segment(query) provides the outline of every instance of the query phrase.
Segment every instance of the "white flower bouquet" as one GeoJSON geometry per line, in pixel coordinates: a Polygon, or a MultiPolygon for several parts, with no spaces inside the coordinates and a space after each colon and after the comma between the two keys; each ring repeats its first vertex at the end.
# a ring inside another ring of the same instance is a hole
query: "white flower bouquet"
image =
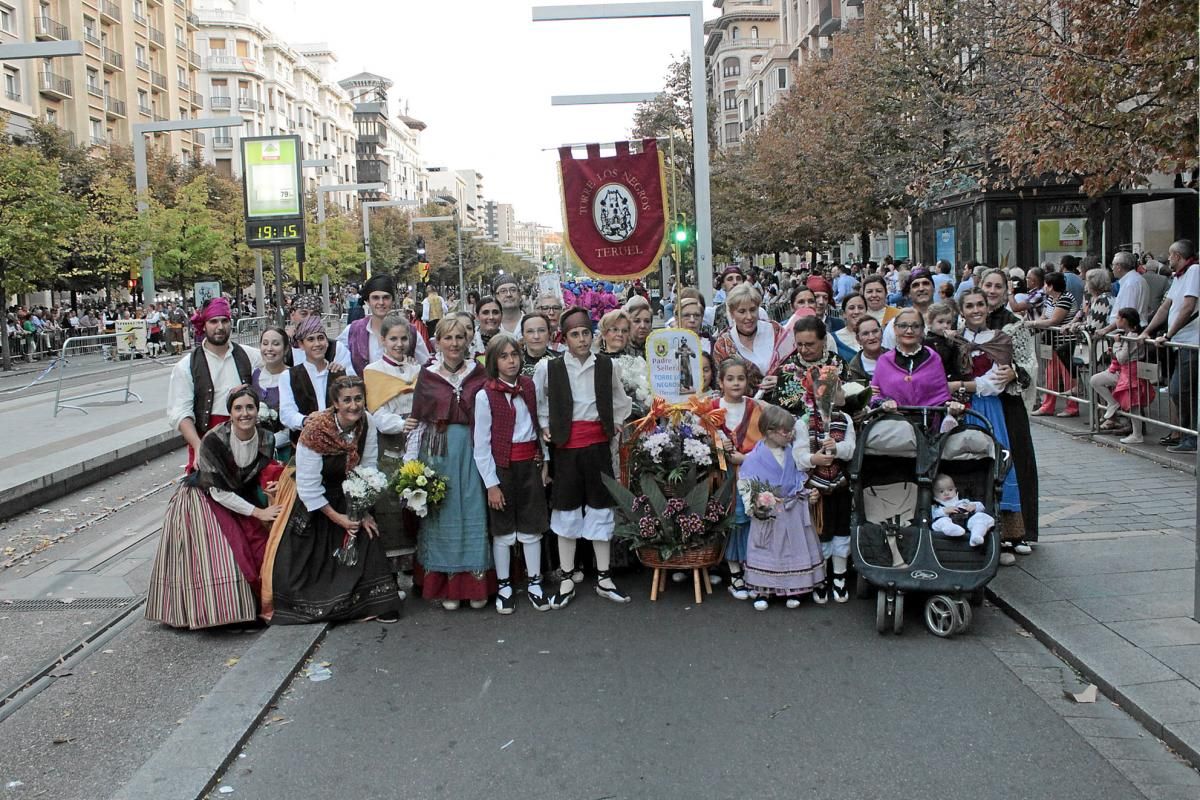
{"type": "Polygon", "coordinates": [[[422,518],[426,517],[430,508],[436,507],[444,500],[448,489],[447,479],[428,466],[417,460],[411,460],[404,463],[394,474],[390,483],[391,487],[401,498],[412,512],[422,518]]]}
{"type": "MultiPolygon", "coordinates": [[[[362,519],[373,506],[380,495],[388,486],[387,476],[375,468],[359,466],[350,472],[343,482],[342,487],[347,503],[348,513],[352,519],[362,519]]],[[[355,535],[348,532],[344,536],[342,546],[333,552],[333,558],[345,566],[352,566],[357,563],[358,557],[355,535]]]]}

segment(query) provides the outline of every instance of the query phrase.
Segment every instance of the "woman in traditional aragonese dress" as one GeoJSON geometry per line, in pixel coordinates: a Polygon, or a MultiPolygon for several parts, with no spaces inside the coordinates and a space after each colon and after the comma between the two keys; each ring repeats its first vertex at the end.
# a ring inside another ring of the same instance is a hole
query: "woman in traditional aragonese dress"
{"type": "Polygon", "coordinates": [[[342,376],[333,380],[330,393],[331,408],[308,415],[298,442],[294,484],[284,484],[294,495],[281,491],[280,502],[291,509],[273,525],[264,561],[262,594],[263,614],[273,625],[361,619],[395,622],[399,617],[400,599],[396,582],[378,537],[378,530],[372,518],[354,519],[342,484],[355,467],[376,467],[377,458],[376,430],[365,409],[364,380],[355,376],[342,376]],[[345,546],[347,536],[356,536],[357,559],[351,564],[335,557],[335,552],[345,546]]]}
{"type": "Polygon", "coordinates": [[[276,459],[285,463],[290,460],[294,452],[287,427],[282,422],[280,415],[280,382],[288,370],[286,358],[290,351],[289,338],[284,328],[273,326],[265,329],[261,334],[259,348],[263,363],[262,367],[255,369],[252,374],[251,383],[260,400],[259,426],[273,434],[276,448],[276,459]]]}
{"type": "Polygon", "coordinates": [[[202,439],[195,470],[185,478],[168,505],[151,577],[145,617],[174,627],[194,629],[254,621],[258,615],[259,574],[267,539],[267,527],[280,513],[280,506],[263,504],[259,489],[273,490],[280,466],[273,459],[274,437],[257,426],[259,399],[253,390],[245,388],[230,394],[228,410],[231,419],[210,430],[202,439]]]}
{"type": "Polygon", "coordinates": [[[420,586],[422,598],[441,600],[445,610],[456,610],[464,599],[474,608],[486,608],[489,598],[497,589],[488,534],[486,503],[483,485],[474,461],[471,425],[475,397],[486,380],[485,370],[468,357],[467,326],[457,317],[443,318],[434,334],[440,353],[433,363],[420,371],[413,399],[412,415],[419,423],[407,442],[406,459],[417,459],[448,479],[447,495],[439,506],[430,509],[421,523],[414,583],[420,586]]]}

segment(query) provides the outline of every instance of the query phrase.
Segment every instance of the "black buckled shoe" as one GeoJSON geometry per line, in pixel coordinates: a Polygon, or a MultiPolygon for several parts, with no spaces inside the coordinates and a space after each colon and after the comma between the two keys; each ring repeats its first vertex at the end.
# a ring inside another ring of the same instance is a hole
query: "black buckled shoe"
{"type": "Polygon", "coordinates": [[[527,588],[527,596],[531,604],[537,611],[542,612],[548,611],[552,608],[549,599],[544,595],[541,583],[541,575],[532,575],[528,577],[527,588]]]}
{"type": "Polygon", "coordinates": [[[823,581],[813,587],[812,596],[813,602],[819,605],[826,605],[829,598],[829,585],[828,581],[823,581]]]}
{"type": "Polygon", "coordinates": [[[846,603],[849,599],[849,591],[847,573],[834,573],[832,583],[832,597],[835,603],[846,603]]]}
{"type": "Polygon", "coordinates": [[[575,570],[565,571],[560,568],[554,574],[554,579],[560,583],[549,599],[550,607],[555,610],[564,609],[575,596],[575,583],[572,576],[577,572],[575,570]],[[570,585],[568,589],[564,590],[562,584],[567,583],[570,585]]]}
{"type": "Polygon", "coordinates": [[[495,605],[497,612],[502,615],[510,615],[514,612],[516,604],[516,598],[511,587],[511,579],[499,579],[498,582],[499,591],[496,598],[495,605]],[[502,593],[504,589],[508,589],[509,592],[507,597],[502,593]]]}
{"type": "Polygon", "coordinates": [[[622,604],[631,602],[631,597],[620,591],[613,582],[612,588],[601,586],[601,581],[607,581],[612,582],[611,571],[598,571],[595,586],[595,590],[598,596],[611,601],[622,604]]]}

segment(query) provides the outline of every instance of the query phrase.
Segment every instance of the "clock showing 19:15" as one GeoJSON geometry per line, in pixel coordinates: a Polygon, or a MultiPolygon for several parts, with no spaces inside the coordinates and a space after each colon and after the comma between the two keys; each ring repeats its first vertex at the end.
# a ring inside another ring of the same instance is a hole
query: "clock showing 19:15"
{"type": "Polygon", "coordinates": [[[247,223],[246,239],[249,246],[270,246],[304,244],[304,231],[300,220],[292,219],[286,219],[270,222],[251,222],[247,223]]]}

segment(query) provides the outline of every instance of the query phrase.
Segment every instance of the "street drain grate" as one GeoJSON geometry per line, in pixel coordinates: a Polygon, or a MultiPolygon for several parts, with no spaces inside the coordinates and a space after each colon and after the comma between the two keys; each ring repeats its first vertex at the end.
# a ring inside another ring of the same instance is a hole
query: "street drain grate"
{"type": "Polygon", "coordinates": [[[85,609],[116,609],[125,607],[137,602],[140,598],[136,596],[130,597],[105,597],[75,598],[65,603],[66,598],[60,599],[8,600],[0,600],[0,613],[7,611],[25,612],[85,609]]]}

